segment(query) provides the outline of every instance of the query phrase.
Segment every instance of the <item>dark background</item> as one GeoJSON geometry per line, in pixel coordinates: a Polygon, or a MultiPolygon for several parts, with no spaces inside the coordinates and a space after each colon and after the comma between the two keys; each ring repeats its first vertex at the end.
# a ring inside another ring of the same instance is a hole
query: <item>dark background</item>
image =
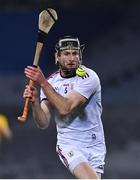
{"type": "Polygon", "coordinates": [[[140,45],[140,1],[132,0],[82,0],[72,0],[68,1],[64,0],[23,0],[0,0],[0,63],[0,91],[1,95],[0,100],[0,111],[8,117],[11,128],[13,132],[13,140],[9,143],[4,141],[1,143],[0,162],[0,178],[43,178],[47,179],[52,178],[68,179],[73,177],[63,166],[59,160],[55,152],[56,134],[55,125],[53,121],[47,130],[41,130],[36,127],[32,119],[31,114],[25,123],[18,122],[17,117],[22,113],[23,103],[22,94],[25,86],[28,81],[24,76],[23,72],[25,67],[33,63],[37,35],[38,21],[38,14],[44,9],[51,7],[57,11],[59,19],[49,33],[39,62],[42,69],[46,76],[55,71],[56,67],[54,61],[54,46],[59,37],[65,35],[73,35],[78,37],[86,46],[83,56],[83,63],[97,72],[101,80],[102,86],[102,102],[104,110],[102,117],[105,133],[107,148],[107,153],[105,171],[103,178],[119,178],[117,179],[130,178],[134,179],[140,178],[140,173],[139,169],[140,165],[140,134],[139,130],[140,122],[140,113],[139,109],[140,105],[140,98],[139,94],[140,90],[140,45]]]}

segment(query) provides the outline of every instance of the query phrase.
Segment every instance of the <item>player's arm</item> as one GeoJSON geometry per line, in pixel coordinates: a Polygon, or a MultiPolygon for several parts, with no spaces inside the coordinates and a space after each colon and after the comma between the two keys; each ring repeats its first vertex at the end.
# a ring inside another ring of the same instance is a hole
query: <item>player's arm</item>
{"type": "Polygon", "coordinates": [[[48,127],[50,120],[51,116],[49,103],[45,100],[40,103],[40,102],[37,89],[33,86],[32,87],[28,85],[27,85],[24,91],[23,97],[26,98],[30,98],[30,102],[31,102],[33,118],[35,121],[38,127],[43,129],[47,127],[48,127]]]}
{"type": "MultiPolygon", "coordinates": [[[[58,111],[60,115],[64,116],[68,114],[72,111],[77,107],[83,105],[86,101],[87,99],[79,93],[75,91],[73,91],[66,97],[61,96],[61,95],[56,92],[48,81],[46,81],[46,79],[43,74],[40,68],[33,68],[35,67],[27,66],[29,67],[25,68],[25,74],[27,78],[31,79],[35,82],[38,82],[40,85],[44,93],[44,94],[47,98],[51,105],[53,105],[58,111]]],[[[83,84],[82,86],[84,86],[83,84]]]]}
{"type": "Polygon", "coordinates": [[[50,103],[57,109],[60,114],[60,115],[64,116],[67,115],[77,108],[81,106],[86,103],[86,101],[90,98],[93,93],[95,93],[97,88],[100,84],[100,82],[98,76],[94,73],[92,71],[89,77],[82,79],[83,78],[79,78],[79,80],[74,86],[74,90],[71,91],[68,95],[64,97],[57,93],[49,83],[50,82],[44,81],[43,80],[40,84],[42,88],[44,93],[47,97],[50,103]]]}
{"type": "Polygon", "coordinates": [[[51,114],[49,108],[49,103],[45,100],[40,103],[38,102],[40,101],[38,101],[33,104],[32,105],[32,109],[33,119],[34,119],[36,123],[39,128],[44,129],[48,127],[50,122],[51,114]]]}
{"type": "Polygon", "coordinates": [[[64,116],[67,115],[77,108],[83,105],[96,91],[98,86],[100,86],[100,82],[98,76],[92,71],[90,71],[90,75],[88,75],[85,79],[79,78],[79,80],[74,86],[74,90],[73,90],[65,97],[61,96],[61,95],[54,91],[53,87],[46,81],[42,81],[40,84],[43,90],[49,101],[57,109],[60,114],[60,115],[64,116]]]}
{"type": "Polygon", "coordinates": [[[86,98],[79,93],[75,91],[72,91],[68,96],[64,97],[57,93],[49,83],[45,81],[43,85],[42,83],[41,86],[45,95],[47,96],[49,102],[57,109],[60,114],[60,115],[64,116],[67,115],[71,112],[76,108],[84,104],[87,100],[86,98]]]}

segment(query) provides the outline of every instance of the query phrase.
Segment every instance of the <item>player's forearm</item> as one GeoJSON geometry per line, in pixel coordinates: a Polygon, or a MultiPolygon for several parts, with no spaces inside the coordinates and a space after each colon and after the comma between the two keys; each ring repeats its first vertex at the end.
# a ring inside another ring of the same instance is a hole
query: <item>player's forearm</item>
{"type": "Polygon", "coordinates": [[[47,97],[49,102],[57,109],[60,114],[60,115],[64,116],[68,114],[71,110],[71,107],[68,101],[66,100],[68,99],[60,95],[56,92],[55,91],[51,85],[47,82],[46,82],[40,86],[42,87],[42,88],[44,92],[47,97]]]}
{"type": "Polygon", "coordinates": [[[32,105],[32,109],[33,119],[34,119],[36,123],[39,128],[44,129],[48,127],[50,120],[50,115],[48,115],[50,114],[46,115],[40,105],[39,101],[37,101],[33,104],[32,105]]]}

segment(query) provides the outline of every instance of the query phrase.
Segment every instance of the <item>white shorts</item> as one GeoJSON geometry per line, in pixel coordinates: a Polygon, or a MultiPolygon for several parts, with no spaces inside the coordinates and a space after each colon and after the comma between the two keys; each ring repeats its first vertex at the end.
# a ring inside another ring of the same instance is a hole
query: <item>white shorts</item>
{"type": "Polygon", "coordinates": [[[99,174],[104,172],[104,168],[105,150],[104,151],[103,146],[99,146],[85,147],[78,147],[70,145],[60,144],[62,145],[57,144],[56,149],[57,154],[58,152],[59,157],[62,162],[70,171],[73,175],[73,171],[76,166],[82,162],[88,162],[94,169],[99,174]]]}

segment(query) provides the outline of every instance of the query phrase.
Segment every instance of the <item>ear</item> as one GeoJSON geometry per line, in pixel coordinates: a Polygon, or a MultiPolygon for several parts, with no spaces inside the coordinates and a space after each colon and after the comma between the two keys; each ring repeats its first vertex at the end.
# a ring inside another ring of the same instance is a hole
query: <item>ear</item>
{"type": "Polygon", "coordinates": [[[55,55],[55,64],[59,63],[58,62],[58,52],[56,52],[55,55]]]}

